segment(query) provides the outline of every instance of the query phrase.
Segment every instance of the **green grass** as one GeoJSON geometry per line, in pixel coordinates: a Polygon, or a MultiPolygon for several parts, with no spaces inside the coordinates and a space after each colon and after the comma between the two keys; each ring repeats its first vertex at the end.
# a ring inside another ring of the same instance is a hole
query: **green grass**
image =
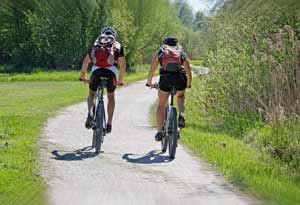
{"type": "MultiPolygon", "coordinates": [[[[38,152],[37,142],[44,124],[49,117],[54,115],[58,109],[71,104],[85,100],[88,90],[88,86],[78,82],[54,82],[47,81],[43,82],[1,82],[0,85],[0,204],[7,205],[39,205],[44,203],[44,198],[43,194],[45,190],[44,186],[39,175],[38,152]],[[1,146],[8,143],[8,146],[1,146]]],[[[45,72],[41,74],[39,73],[29,76],[16,75],[16,79],[32,80],[39,79],[42,75],[44,80],[62,80],[57,76],[52,78],[53,72],[48,74],[45,72]]],[[[125,82],[129,83],[146,77],[146,73],[136,73],[126,76],[125,82]]],[[[62,79],[70,79],[63,76],[72,76],[76,77],[80,74],[74,72],[68,73],[64,72],[62,79]]]]}
{"type": "MultiPolygon", "coordinates": [[[[47,72],[43,71],[37,71],[31,74],[29,73],[18,73],[8,74],[0,73],[0,82],[6,82],[25,81],[39,81],[37,82],[44,81],[57,81],[61,82],[66,81],[78,81],[79,77],[79,69],[78,71],[72,70],[74,71],[51,71],[47,72]]],[[[131,73],[127,76],[127,80],[131,81],[135,79],[140,79],[145,77],[145,71],[139,71],[137,72],[131,73]]]]}
{"type": "Polygon", "coordinates": [[[31,74],[29,73],[22,73],[4,74],[0,74],[0,82],[6,82],[25,81],[78,81],[79,77],[79,71],[52,71],[46,72],[42,71],[38,71],[31,74]]]}
{"type": "Polygon", "coordinates": [[[194,65],[203,66],[205,65],[205,62],[202,60],[190,60],[190,63],[194,65]]]}
{"type": "Polygon", "coordinates": [[[300,204],[300,186],[299,179],[287,170],[284,165],[277,161],[267,154],[262,153],[238,140],[231,136],[226,132],[218,129],[209,122],[208,118],[206,118],[202,109],[194,94],[201,91],[201,84],[200,80],[194,80],[193,89],[188,92],[187,97],[187,106],[186,110],[187,126],[183,131],[181,135],[181,143],[191,150],[196,155],[206,160],[217,167],[225,176],[242,190],[264,200],[264,204],[268,204],[293,205],[300,204]]]}

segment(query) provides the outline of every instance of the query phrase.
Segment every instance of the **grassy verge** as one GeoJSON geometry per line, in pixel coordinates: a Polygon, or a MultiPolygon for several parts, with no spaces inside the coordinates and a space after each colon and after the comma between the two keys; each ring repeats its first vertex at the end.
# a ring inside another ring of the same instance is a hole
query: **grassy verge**
{"type": "Polygon", "coordinates": [[[206,63],[202,60],[190,60],[190,63],[194,65],[201,66],[202,66],[206,63]]]}
{"type": "Polygon", "coordinates": [[[202,91],[200,80],[194,79],[194,88],[188,92],[187,99],[187,107],[186,111],[187,121],[187,127],[183,131],[181,135],[181,142],[198,156],[206,159],[212,164],[219,168],[224,175],[242,190],[265,200],[263,204],[268,204],[293,205],[300,204],[300,187],[299,178],[288,171],[283,164],[275,160],[267,154],[260,152],[254,148],[233,137],[212,125],[205,116],[198,99],[194,94],[202,91]]]}
{"type": "MultiPolygon", "coordinates": [[[[64,76],[73,76],[77,80],[78,76],[78,72],[74,73],[63,72],[61,76],[56,76],[52,79],[52,75],[58,75],[52,72],[48,74],[44,72],[43,74],[33,74],[32,76],[26,75],[15,75],[15,80],[21,80],[34,81],[42,76],[45,82],[1,82],[0,85],[0,204],[7,205],[38,205],[43,204],[43,197],[44,187],[39,175],[38,152],[36,144],[44,124],[47,119],[54,114],[56,110],[67,105],[85,100],[88,87],[79,82],[67,82],[70,79],[74,79],[64,76]],[[55,82],[55,78],[60,81],[64,78],[65,82],[55,82]]],[[[139,72],[126,76],[126,82],[129,83],[146,77],[146,73],[139,72]]]]}
{"type": "Polygon", "coordinates": [[[0,82],[7,82],[26,81],[78,81],[79,75],[79,71],[51,71],[47,72],[43,71],[39,71],[31,74],[29,73],[22,73],[4,74],[0,74],[0,82]]]}
{"type": "MultiPolygon", "coordinates": [[[[44,81],[57,81],[61,82],[66,81],[78,81],[79,75],[79,71],[51,71],[47,72],[43,71],[38,71],[31,74],[27,73],[18,73],[8,74],[0,73],[0,82],[6,82],[27,81],[39,81],[37,82],[44,81]]],[[[145,71],[139,71],[137,72],[131,73],[126,76],[126,81],[130,81],[129,82],[140,79],[145,78],[145,71]]]]}

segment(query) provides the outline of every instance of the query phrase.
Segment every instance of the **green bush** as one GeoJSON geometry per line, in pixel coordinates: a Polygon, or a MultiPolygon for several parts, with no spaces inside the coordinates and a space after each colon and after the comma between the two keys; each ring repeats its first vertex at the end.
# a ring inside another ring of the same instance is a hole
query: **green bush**
{"type": "Polygon", "coordinates": [[[299,115],[300,89],[299,51],[300,49],[298,23],[292,19],[299,19],[300,15],[297,11],[300,7],[295,0],[289,0],[286,5],[279,1],[274,2],[269,0],[262,3],[258,0],[247,3],[243,0],[236,0],[227,8],[222,10],[215,16],[210,19],[209,23],[206,46],[207,50],[206,60],[212,74],[207,81],[205,89],[212,91],[208,94],[212,98],[216,98],[214,107],[223,110],[230,115],[247,116],[249,113],[251,120],[254,113],[266,122],[274,121],[285,116],[290,116],[299,115]]]}
{"type": "Polygon", "coordinates": [[[228,3],[213,16],[209,18],[207,30],[200,32],[200,38],[204,41],[203,52],[205,61],[210,70],[210,74],[206,77],[202,77],[204,94],[196,94],[197,98],[205,107],[207,114],[214,124],[231,135],[241,139],[247,136],[244,140],[248,142],[254,141],[258,148],[272,153],[274,157],[293,167],[299,168],[299,152],[298,147],[299,123],[297,119],[300,115],[300,22],[300,3],[296,0],[281,1],[277,0],[268,0],[264,1],[258,0],[251,1],[243,0],[235,0],[228,3]]]}
{"type": "Polygon", "coordinates": [[[252,132],[256,132],[254,139],[251,143],[260,150],[264,152],[270,153],[273,157],[286,163],[290,168],[294,169],[299,170],[300,166],[300,120],[287,120],[282,122],[278,122],[272,125],[265,126],[265,127],[257,131],[257,130],[252,132]]]}

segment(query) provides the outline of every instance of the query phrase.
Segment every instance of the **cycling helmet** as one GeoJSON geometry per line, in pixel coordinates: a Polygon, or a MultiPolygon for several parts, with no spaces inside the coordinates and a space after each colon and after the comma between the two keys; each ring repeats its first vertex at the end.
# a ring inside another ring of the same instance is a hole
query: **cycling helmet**
{"type": "Polygon", "coordinates": [[[116,32],[115,28],[108,26],[109,27],[104,27],[101,32],[101,34],[104,34],[112,36],[115,38],[116,38],[117,34],[117,30],[116,32]]]}
{"type": "Polygon", "coordinates": [[[178,42],[177,38],[172,36],[170,36],[166,37],[163,41],[163,44],[171,46],[176,46],[178,42]]]}

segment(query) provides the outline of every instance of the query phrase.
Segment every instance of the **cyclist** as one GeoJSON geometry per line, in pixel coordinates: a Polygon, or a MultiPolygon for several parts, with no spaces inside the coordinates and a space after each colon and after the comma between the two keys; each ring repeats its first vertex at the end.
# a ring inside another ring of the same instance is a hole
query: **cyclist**
{"type": "Polygon", "coordinates": [[[107,128],[106,132],[110,133],[112,129],[112,122],[115,105],[115,97],[114,92],[117,85],[123,85],[123,82],[126,69],[126,63],[124,54],[124,50],[120,43],[116,41],[117,34],[116,30],[112,27],[106,27],[102,29],[101,34],[97,39],[94,44],[89,50],[87,54],[84,59],[81,70],[80,79],[81,80],[89,83],[89,94],[87,99],[88,109],[88,114],[85,125],[87,129],[92,127],[93,118],[92,109],[95,105],[94,99],[95,99],[96,92],[100,82],[100,77],[108,77],[107,92],[108,101],[107,108],[108,115],[107,124],[107,128]],[[86,77],[87,70],[90,63],[92,63],[92,71],[90,81],[87,80],[86,77]],[[118,81],[116,80],[117,68],[119,63],[120,69],[118,81]]]}
{"type": "Polygon", "coordinates": [[[171,85],[175,85],[177,92],[176,96],[177,98],[177,104],[179,112],[178,120],[178,124],[179,128],[184,128],[185,126],[184,110],[185,98],[185,89],[191,87],[192,76],[188,58],[186,54],[178,43],[178,41],[175,37],[169,36],[164,39],[162,47],[159,50],[153,57],[150,70],[148,74],[147,85],[151,87],[153,86],[152,81],[153,75],[159,64],[160,64],[160,74],[159,83],[158,98],[159,98],[157,110],[157,128],[158,130],[155,136],[155,141],[161,141],[162,137],[162,131],[164,120],[165,113],[165,109],[171,89],[171,85]]]}

